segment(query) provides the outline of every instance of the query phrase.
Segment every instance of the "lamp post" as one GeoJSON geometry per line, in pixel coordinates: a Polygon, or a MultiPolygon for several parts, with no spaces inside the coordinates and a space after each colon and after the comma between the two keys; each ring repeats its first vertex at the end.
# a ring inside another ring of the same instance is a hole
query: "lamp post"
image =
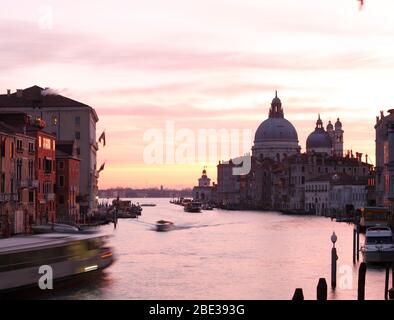
{"type": "Polygon", "coordinates": [[[336,284],[337,268],[337,260],[338,258],[335,246],[336,240],[337,242],[337,237],[334,231],[333,234],[331,236],[331,240],[333,244],[333,246],[331,252],[331,286],[334,290],[336,288],[336,284]]]}

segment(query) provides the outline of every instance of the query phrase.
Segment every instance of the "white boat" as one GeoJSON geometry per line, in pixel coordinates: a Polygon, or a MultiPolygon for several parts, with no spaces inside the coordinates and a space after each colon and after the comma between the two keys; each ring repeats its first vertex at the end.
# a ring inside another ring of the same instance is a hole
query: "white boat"
{"type": "Polygon", "coordinates": [[[367,229],[366,234],[365,243],[361,250],[365,262],[370,263],[379,263],[390,262],[394,261],[394,245],[393,234],[390,228],[382,226],[383,227],[372,227],[367,229]]]}
{"type": "Polygon", "coordinates": [[[106,236],[70,234],[48,233],[39,235],[27,236],[17,236],[0,240],[0,292],[14,290],[20,288],[38,286],[39,280],[43,275],[39,270],[41,266],[47,265],[51,266],[53,274],[53,280],[55,281],[83,274],[108,267],[113,261],[113,253],[110,247],[106,246],[106,236]]]}
{"type": "Polygon", "coordinates": [[[65,224],[61,224],[55,223],[54,224],[34,225],[33,224],[32,229],[35,234],[52,233],[81,233],[83,232],[80,228],[73,226],[65,224]]]}
{"type": "Polygon", "coordinates": [[[162,220],[160,220],[156,222],[156,230],[160,232],[169,231],[173,229],[174,227],[174,223],[170,221],[162,220]]]}

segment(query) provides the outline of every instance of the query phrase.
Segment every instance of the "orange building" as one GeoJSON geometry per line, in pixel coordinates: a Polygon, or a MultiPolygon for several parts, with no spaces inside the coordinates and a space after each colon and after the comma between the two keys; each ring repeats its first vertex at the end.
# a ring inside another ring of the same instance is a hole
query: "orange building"
{"type": "Polygon", "coordinates": [[[57,204],[57,221],[71,224],[80,222],[80,206],[77,199],[80,192],[79,184],[80,178],[80,161],[77,155],[77,146],[74,141],[57,141],[56,159],[57,165],[56,176],[57,182],[56,186],[57,204]]]}

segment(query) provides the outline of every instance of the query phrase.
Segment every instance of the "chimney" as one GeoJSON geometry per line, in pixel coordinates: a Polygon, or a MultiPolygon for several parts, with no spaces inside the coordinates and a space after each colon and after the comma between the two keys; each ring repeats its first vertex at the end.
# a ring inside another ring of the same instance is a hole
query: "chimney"
{"type": "Polygon", "coordinates": [[[16,92],[17,97],[20,98],[22,97],[23,90],[21,89],[17,89],[16,92]]]}
{"type": "Polygon", "coordinates": [[[9,97],[11,94],[11,89],[7,89],[7,96],[9,97]]]}

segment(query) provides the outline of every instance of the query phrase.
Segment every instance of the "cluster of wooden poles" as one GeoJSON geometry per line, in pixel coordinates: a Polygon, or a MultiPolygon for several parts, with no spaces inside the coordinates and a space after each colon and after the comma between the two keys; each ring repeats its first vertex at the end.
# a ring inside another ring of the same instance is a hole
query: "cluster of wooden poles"
{"type": "MultiPolygon", "coordinates": [[[[394,263],[389,263],[386,267],[385,283],[384,300],[394,300],[394,263]],[[390,290],[389,288],[390,267],[392,270],[392,287],[390,290]]],[[[366,263],[362,262],[359,267],[358,280],[358,292],[357,296],[358,300],[365,300],[365,283],[367,267],[366,263]]],[[[331,285],[332,289],[336,289],[337,263],[338,259],[335,246],[336,239],[335,232],[332,237],[333,247],[331,253],[331,285]]],[[[360,243],[359,238],[360,228],[357,224],[353,231],[353,263],[359,260],[360,243]]],[[[317,289],[317,300],[327,300],[327,283],[325,278],[320,278],[318,282],[317,289]]],[[[302,288],[296,288],[292,300],[304,300],[304,297],[302,288]]]]}

